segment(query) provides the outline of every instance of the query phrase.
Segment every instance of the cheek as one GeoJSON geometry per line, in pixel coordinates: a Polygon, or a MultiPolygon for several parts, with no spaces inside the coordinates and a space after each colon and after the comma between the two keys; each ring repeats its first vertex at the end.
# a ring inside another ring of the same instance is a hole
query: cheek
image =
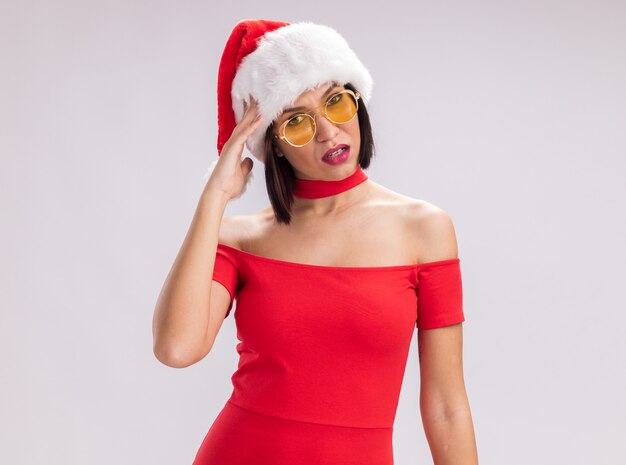
{"type": "Polygon", "coordinates": [[[358,122],[355,117],[355,123],[351,125],[350,129],[350,133],[353,137],[355,140],[356,138],[355,143],[358,143],[360,140],[360,128],[358,122]]]}

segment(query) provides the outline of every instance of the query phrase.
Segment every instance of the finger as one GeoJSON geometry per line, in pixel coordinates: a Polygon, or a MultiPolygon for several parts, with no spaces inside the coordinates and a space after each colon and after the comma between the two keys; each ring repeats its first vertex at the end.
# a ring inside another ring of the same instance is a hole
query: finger
{"type": "Polygon", "coordinates": [[[250,116],[253,112],[251,111],[252,107],[244,101],[244,112],[238,124],[239,125],[243,125],[250,121],[250,116]]]}
{"type": "Polygon", "coordinates": [[[243,126],[247,129],[252,125],[256,125],[262,117],[258,109],[249,106],[250,111],[242,119],[240,123],[243,126]]]}
{"type": "Polygon", "coordinates": [[[245,138],[247,138],[250,134],[256,130],[262,121],[263,119],[261,115],[258,115],[255,119],[251,121],[249,125],[245,126],[243,133],[245,138]]]}
{"type": "Polygon", "coordinates": [[[258,110],[258,102],[254,97],[250,97],[250,99],[248,100],[244,100],[243,103],[244,109],[244,113],[248,111],[252,111],[254,109],[258,110]]]}
{"type": "Polygon", "coordinates": [[[248,105],[248,107],[249,113],[254,114],[258,114],[259,110],[258,102],[256,102],[253,98],[248,105]]]}
{"type": "Polygon", "coordinates": [[[248,175],[252,169],[253,165],[253,160],[249,157],[245,157],[243,161],[241,163],[242,168],[244,171],[244,177],[248,175]]]}
{"type": "Polygon", "coordinates": [[[251,124],[251,126],[256,128],[257,127],[260,125],[263,120],[263,118],[261,114],[260,113],[256,115],[251,124]]]}
{"type": "Polygon", "coordinates": [[[236,126],[231,137],[233,137],[241,144],[245,143],[245,141],[258,127],[263,119],[261,115],[258,115],[254,118],[247,122],[243,120],[236,126]]]}

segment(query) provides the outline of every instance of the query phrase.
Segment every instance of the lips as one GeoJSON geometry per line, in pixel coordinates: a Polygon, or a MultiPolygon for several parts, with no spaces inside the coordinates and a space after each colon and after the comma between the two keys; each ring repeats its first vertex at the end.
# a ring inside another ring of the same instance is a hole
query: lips
{"type": "Polygon", "coordinates": [[[322,158],[324,158],[331,154],[332,153],[342,148],[348,148],[348,145],[344,144],[340,144],[332,148],[325,152],[322,158]]]}

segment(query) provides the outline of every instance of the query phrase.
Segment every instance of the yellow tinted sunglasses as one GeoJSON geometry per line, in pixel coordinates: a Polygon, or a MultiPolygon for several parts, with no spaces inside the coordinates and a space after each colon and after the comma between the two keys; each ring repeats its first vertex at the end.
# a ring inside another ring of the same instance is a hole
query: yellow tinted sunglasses
{"type": "MultiPolygon", "coordinates": [[[[301,147],[307,144],[314,138],[316,131],[315,115],[318,113],[315,109],[308,112],[299,113],[291,117],[279,127],[278,133],[273,136],[282,140],[295,147],[301,147]]],[[[346,123],[352,120],[357,113],[358,109],[358,101],[361,97],[359,92],[354,92],[348,88],[332,95],[321,108],[324,114],[329,121],[338,124],[346,123]]]]}

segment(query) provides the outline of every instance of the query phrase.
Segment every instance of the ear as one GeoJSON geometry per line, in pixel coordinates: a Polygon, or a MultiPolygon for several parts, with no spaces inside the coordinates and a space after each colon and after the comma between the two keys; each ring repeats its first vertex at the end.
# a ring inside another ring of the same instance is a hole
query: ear
{"type": "Polygon", "coordinates": [[[279,157],[283,157],[284,155],[280,150],[278,146],[277,139],[274,138],[272,144],[276,154],[279,157]]]}

